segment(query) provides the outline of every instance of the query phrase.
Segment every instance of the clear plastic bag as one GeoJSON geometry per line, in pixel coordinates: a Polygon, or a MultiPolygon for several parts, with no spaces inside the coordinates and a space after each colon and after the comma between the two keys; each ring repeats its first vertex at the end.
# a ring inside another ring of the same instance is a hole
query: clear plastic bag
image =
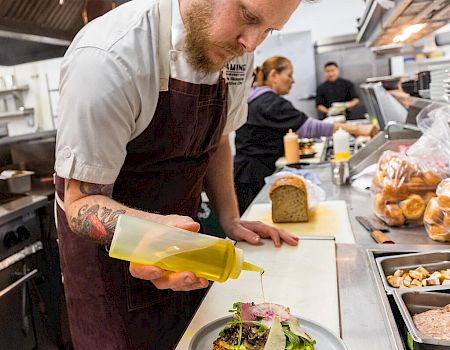
{"type": "Polygon", "coordinates": [[[422,110],[417,117],[417,124],[423,134],[408,150],[407,154],[409,158],[414,158],[416,162],[420,163],[428,169],[444,178],[449,175],[450,147],[450,106],[438,107],[435,105],[430,105],[422,110]]]}
{"type": "Polygon", "coordinates": [[[424,217],[424,224],[428,234],[431,239],[439,241],[450,242],[450,178],[447,178],[440,183],[436,191],[437,196],[431,199],[426,209],[424,217]]]}
{"type": "Polygon", "coordinates": [[[391,226],[404,226],[402,225],[414,226],[423,224],[423,216],[426,206],[432,197],[436,196],[435,191],[437,186],[442,180],[441,176],[428,168],[426,164],[422,163],[416,159],[407,156],[401,153],[391,151],[387,151],[382,154],[379,160],[376,173],[373,179],[371,189],[375,215],[391,226]]]}
{"type": "Polygon", "coordinates": [[[443,178],[449,176],[450,146],[450,106],[441,107],[436,105],[430,105],[422,110],[417,117],[417,124],[423,134],[406,152],[406,154],[389,151],[384,152],[378,163],[377,171],[373,179],[371,191],[372,191],[375,214],[389,225],[393,226],[412,225],[422,225],[425,209],[431,199],[436,196],[436,188],[443,178]]]}
{"type": "MultiPolygon", "coordinates": [[[[277,179],[288,175],[292,176],[296,176],[302,179],[306,185],[308,204],[308,208],[314,208],[320,201],[324,201],[326,197],[325,191],[314,182],[312,180],[304,171],[302,175],[297,174],[299,173],[283,170],[265,178],[265,183],[270,185],[277,179]]],[[[298,170],[297,168],[293,170],[298,170]]]]}

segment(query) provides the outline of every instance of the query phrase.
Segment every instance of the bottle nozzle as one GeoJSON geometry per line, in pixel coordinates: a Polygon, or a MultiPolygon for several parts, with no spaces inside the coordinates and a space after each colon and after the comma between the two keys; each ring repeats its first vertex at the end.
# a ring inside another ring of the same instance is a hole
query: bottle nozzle
{"type": "Polygon", "coordinates": [[[264,271],[264,269],[258,266],[244,261],[242,269],[245,270],[255,272],[263,273],[264,271]]]}

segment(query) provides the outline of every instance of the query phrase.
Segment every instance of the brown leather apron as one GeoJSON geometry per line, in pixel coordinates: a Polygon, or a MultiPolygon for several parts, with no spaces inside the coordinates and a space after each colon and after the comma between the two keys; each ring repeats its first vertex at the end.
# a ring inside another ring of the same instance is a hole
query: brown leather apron
{"type": "MultiPolygon", "coordinates": [[[[59,245],[70,326],[74,346],[78,350],[141,349],[168,350],[173,349],[205,294],[205,290],[188,292],[176,292],[169,290],[158,290],[150,282],[133,278],[128,271],[129,263],[109,258],[105,248],[75,234],[69,229],[64,211],[58,206],[57,212],[59,245]]],[[[145,131],[128,144],[126,160],[114,185],[113,198],[128,206],[152,212],[186,215],[195,218],[199,207],[202,185],[210,157],[216,148],[225,126],[227,114],[227,85],[222,77],[216,85],[194,84],[173,79],[169,79],[169,91],[160,92],[156,111],[151,122],[145,131]]],[[[56,193],[64,201],[64,180],[56,177],[56,193]]]]}

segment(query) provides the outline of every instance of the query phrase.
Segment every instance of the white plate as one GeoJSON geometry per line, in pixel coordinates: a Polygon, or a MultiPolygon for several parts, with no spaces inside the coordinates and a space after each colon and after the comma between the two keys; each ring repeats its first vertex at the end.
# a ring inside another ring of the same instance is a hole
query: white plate
{"type": "MultiPolygon", "coordinates": [[[[317,323],[300,317],[297,317],[302,327],[312,338],[316,340],[316,344],[314,346],[315,350],[347,350],[347,348],[341,339],[334,335],[331,331],[317,323]]],[[[213,343],[219,336],[220,331],[225,327],[226,323],[232,320],[232,316],[227,316],[211,322],[203,327],[195,334],[190,343],[189,350],[211,350],[213,343]]]]}

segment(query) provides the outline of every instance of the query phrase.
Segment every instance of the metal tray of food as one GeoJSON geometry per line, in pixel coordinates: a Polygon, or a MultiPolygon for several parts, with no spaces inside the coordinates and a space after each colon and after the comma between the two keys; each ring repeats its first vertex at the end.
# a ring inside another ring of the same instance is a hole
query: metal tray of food
{"type": "MultiPolygon", "coordinates": [[[[450,251],[439,251],[441,252],[417,253],[413,253],[380,257],[376,257],[376,263],[385,289],[388,294],[393,294],[394,291],[399,289],[390,286],[387,280],[387,276],[394,274],[396,270],[404,270],[406,271],[413,270],[421,266],[428,270],[430,273],[437,271],[450,269],[450,251]]],[[[441,288],[445,289],[450,287],[448,286],[432,286],[420,287],[420,290],[429,290],[437,288],[441,288]]]]}
{"type": "MultiPolygon", "coordinates": [[[[438,309],[450,304],[450,286],[447,289],[437,288],[424,291],[404,289],[399,289],[394,292],[394,299],[400,311],[411,339],[408,343],[409,349],[418,349],[422,350],[435,349],[450,349],[450,340],[439,339],[425,334],[418,330],[414,322],[413,317],[414,315],[428,311],[438,309]]],[[[435,318],[430,318],[430,322],[435,322],[435,318]]],[[[448,332],[450,334],[450,328],[448,332]]]]}

